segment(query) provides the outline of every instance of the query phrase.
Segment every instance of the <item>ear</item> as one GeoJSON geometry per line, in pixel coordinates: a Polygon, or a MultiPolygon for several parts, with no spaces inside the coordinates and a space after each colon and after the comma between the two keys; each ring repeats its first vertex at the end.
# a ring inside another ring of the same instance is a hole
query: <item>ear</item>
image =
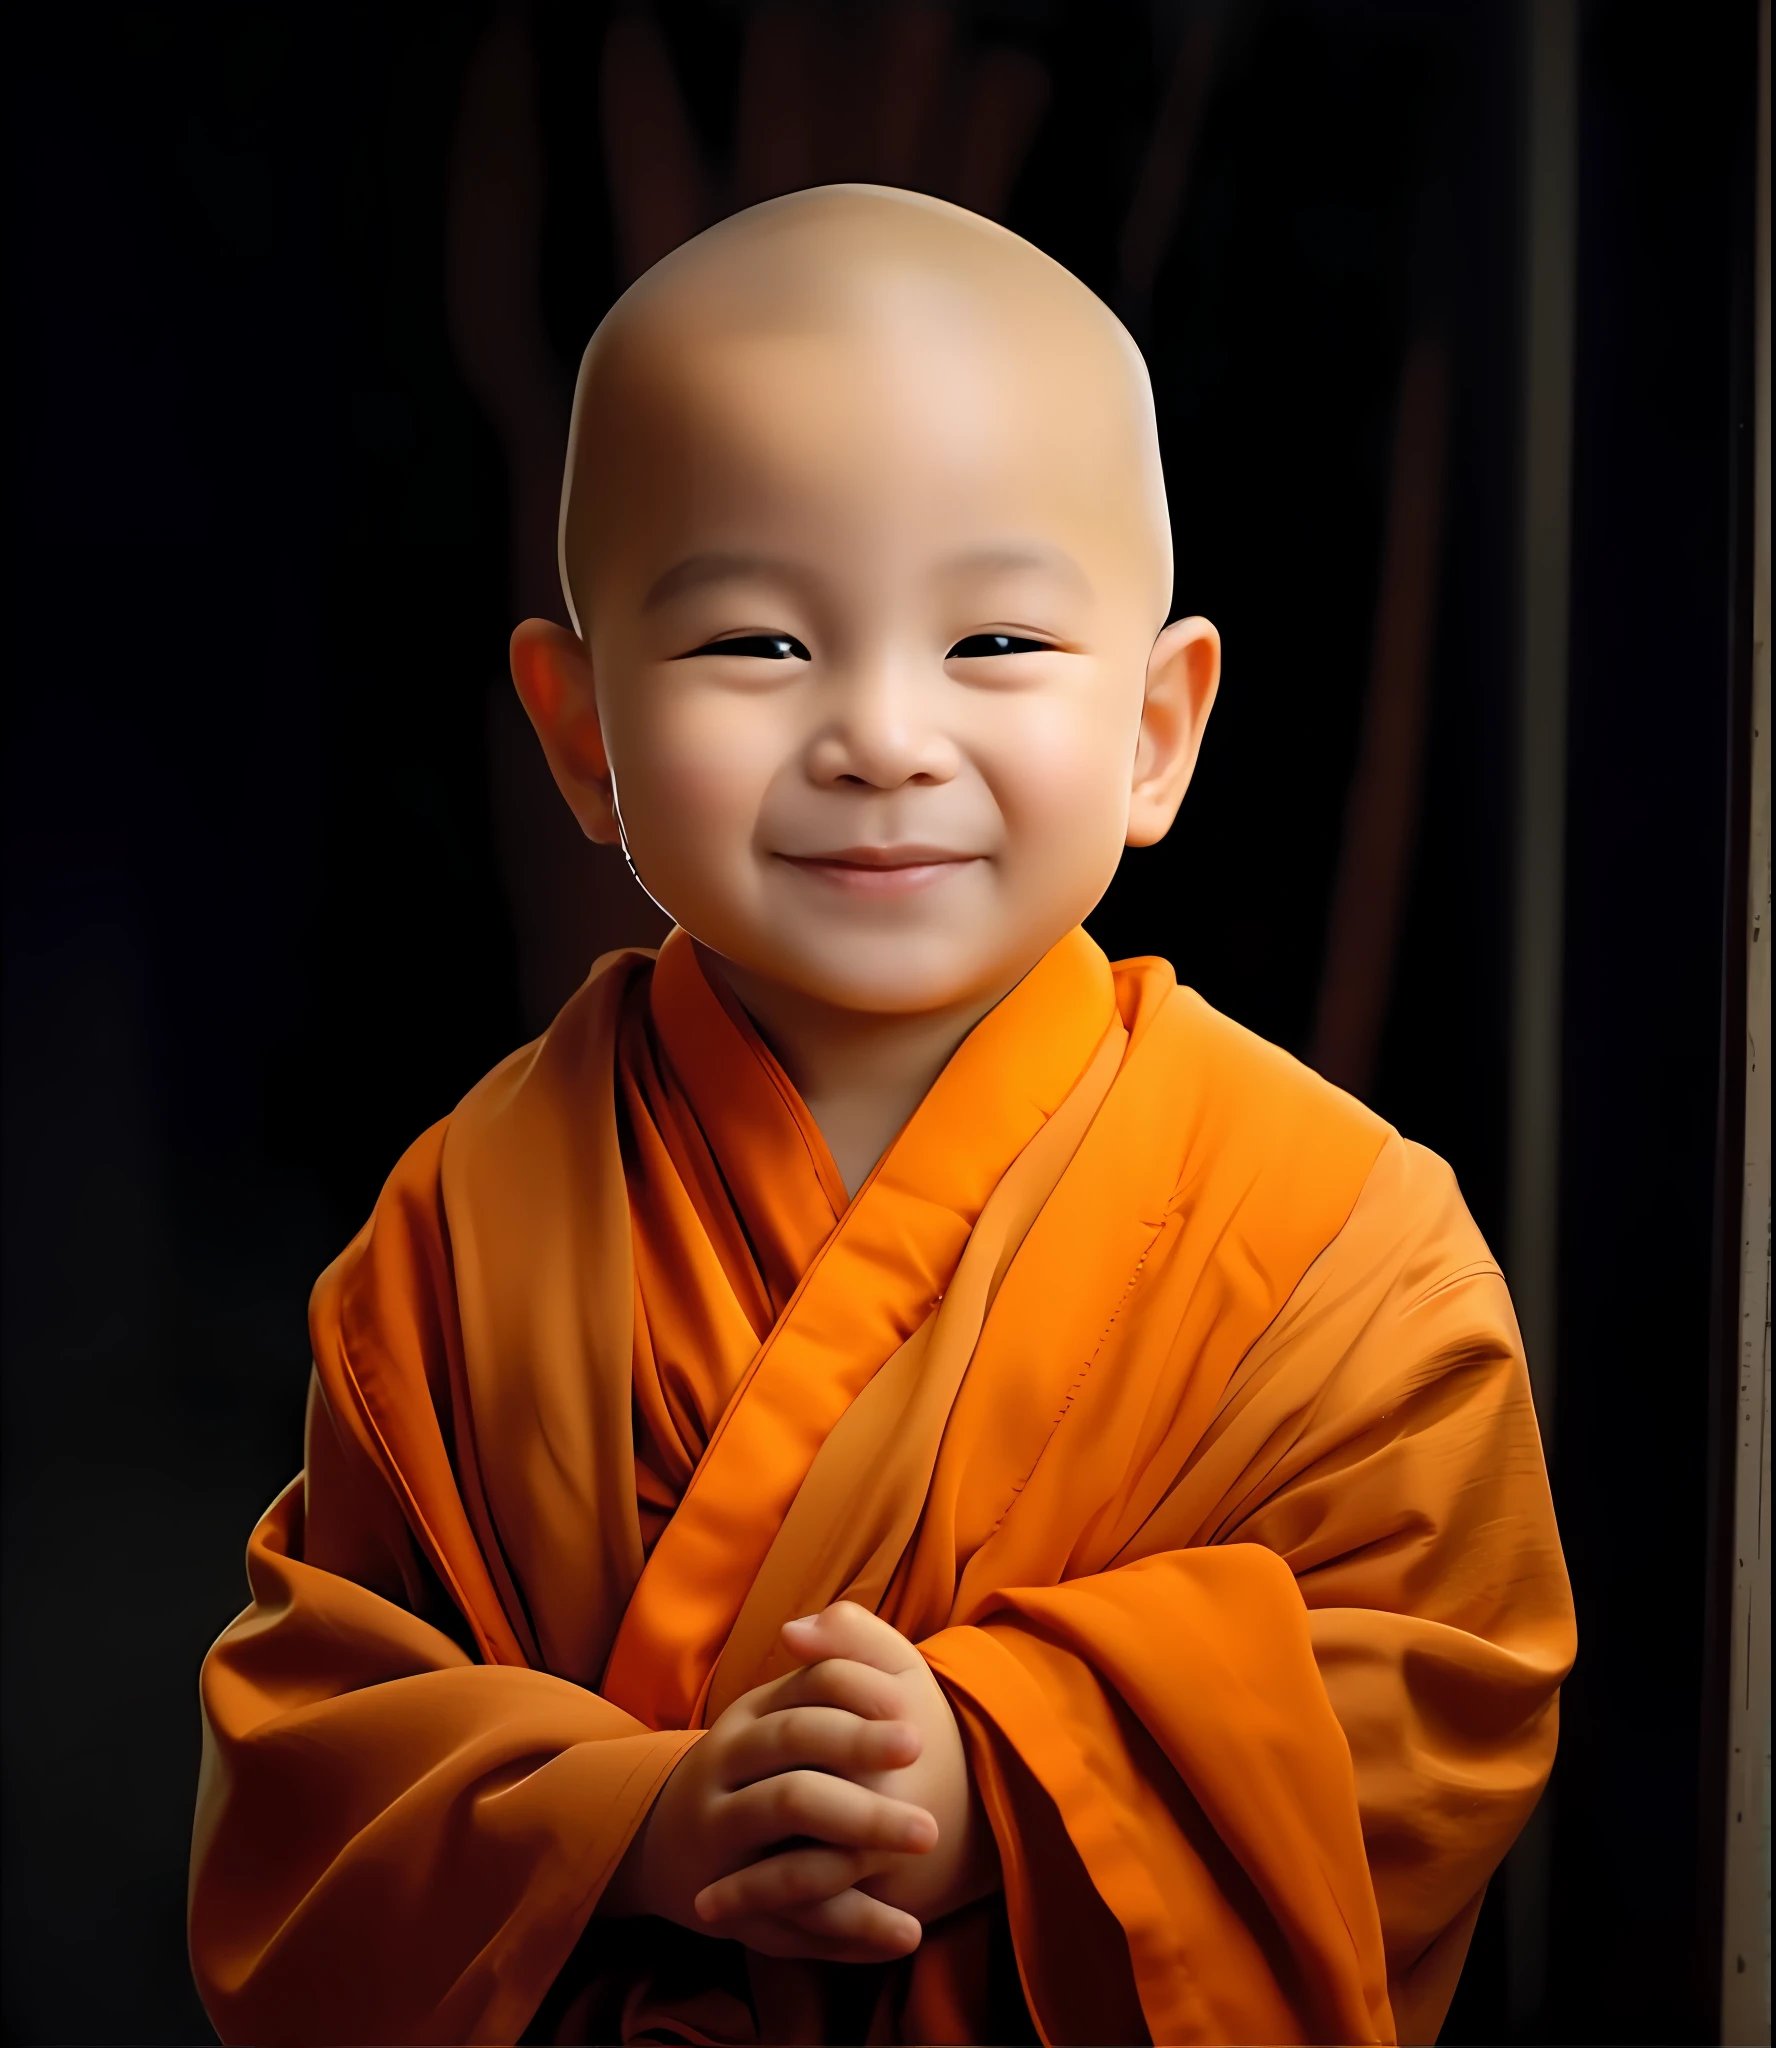
{"type": "Polygon", "coordinates": [[[554,779],[588,839],[601,844],[619,844],[621,836],[612,777],[598,716],[592,667],[582,642],[563,626],[532,618],[517,626],[510,643],[510,668],[517,691],[541,743],[554,779]]]}
{"type": "Polygon", "coordinates": [[[1134,773],[1126,844],[1140,847],[1158,842],[1170,828],[1194,772],[1204,729],[1218,690],[1221,666],[1219,633],[1205,617],[1188,617],[1168,625],[1158,637],[1149,660],[1134,773]]]}

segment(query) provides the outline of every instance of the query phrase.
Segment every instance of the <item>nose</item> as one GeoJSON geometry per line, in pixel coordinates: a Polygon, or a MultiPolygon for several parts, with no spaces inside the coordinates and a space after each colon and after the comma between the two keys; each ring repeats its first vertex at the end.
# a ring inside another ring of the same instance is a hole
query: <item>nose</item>
{"type": "Polygon", "coordinates": [[[821,716],[807,751],[809,777],[821,786],[889,791],[916,784],[938,785],[954,778],[960,763],[955,743],[939,722],[936,693],[903,665],[883,661],[831,676],[819,694],[821,716]]]}

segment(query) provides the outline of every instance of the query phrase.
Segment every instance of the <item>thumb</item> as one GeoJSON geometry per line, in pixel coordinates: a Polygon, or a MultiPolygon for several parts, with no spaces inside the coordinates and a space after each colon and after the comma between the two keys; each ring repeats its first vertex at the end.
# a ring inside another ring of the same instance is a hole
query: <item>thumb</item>
{"type": "Polygon", "coordinates": [[[837,1601],[814,1616],[802,1617],[784,1624],[781,1633],[786,1648],[804,1665],[828,1658],[845,1658],[894,1675],[923,1664],[920,1653],[902,1634],[881,1618],[853,1601],[837,1601]]]}

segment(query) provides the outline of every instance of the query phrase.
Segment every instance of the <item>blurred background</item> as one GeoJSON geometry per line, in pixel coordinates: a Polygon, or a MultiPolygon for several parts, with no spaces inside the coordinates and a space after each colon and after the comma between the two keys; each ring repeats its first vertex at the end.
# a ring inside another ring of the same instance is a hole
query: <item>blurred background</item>
{"type": "Polygon", "coordinates": [[[553,528],[573,365],[601,313],[640,269],[724,212],[795,186],[856,177],[943,193],[1029,236],[1114,305],[1149,355],[1171,483],[1179,612],[1206,611],[1225,634],[1227,677],[1194,789],[1169,841],[1130,858],[1092,925],[1111,953],[1163,952],[1210,1001],[1313,1062],[1451,1161],[1521,1305],[1581,1624],[1554,1787],[1488,1900],[1446,2041],[1721,2039],[1748,790],[1757,8],[1563,0],[705,0],[99,7],[73,1],[17,18],[8,34],[10,575],[4,803],[4,2027],[9,2042],[206,2041],[184,1956],[183,1912],[202,1651],[243,1602],[247,1529],[301,1460],[306,1296],[407,1142],[552,1013],[600,950],[662,931],[618,860],[577,841],[504,676],[515,619],[560,616],[553,528]]]}

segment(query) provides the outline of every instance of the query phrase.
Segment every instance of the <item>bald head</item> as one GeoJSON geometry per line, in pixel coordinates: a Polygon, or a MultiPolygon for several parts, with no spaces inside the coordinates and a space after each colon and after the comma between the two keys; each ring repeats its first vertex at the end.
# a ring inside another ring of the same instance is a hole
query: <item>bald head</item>
{"type": "Polygon", "coordinates": [[[591,341],[578,383],[562,524],[562,566],[579,636],[535,620],[514,635],[514,676],[564,794],[592,838],[621,839],[642,885],[744,988],[761,1017],[779,997],[817,1013],[978,1014],[1096,904],[1125,847],[1164,833],[1186,788],[1220,668],[1215,629],[1201,619],[1169,623],[1170,539],[1149,386],[1138,352],[1108,311],[1061,268],[1015,237],[952,206],[905,193],[849,186],[799,194],[740,214],[673,253],[626,294],[591,341]]]}
{"type": "Polygon", "coordinates": [[[1002,498],[1023,488],[1038,524],[1046,499],[1066,496],[1144,589],[1156,632],[1170,601],[1170,539],[1150,387],[1141,354],[1109,309],[1059,264],[1005,229],[938,199],[883,187],[835,186],[792,194],[734,215],[672,252],[626,292],[595,333],[582,361],[576,392],[560,528],[561,572],[576,622],[585,632],[607,566],[635,540],[638,513],[652,527],[671,522],[674,492],[694,519],[736,484],[720,453],[757,450],[761,496],[774,499],[789,482],[770,459],[813,432],[863,466],[850,481],[888,501],[913,467],[937,465],[966,496],[970,466],[997,465],[1002,498]]]}

